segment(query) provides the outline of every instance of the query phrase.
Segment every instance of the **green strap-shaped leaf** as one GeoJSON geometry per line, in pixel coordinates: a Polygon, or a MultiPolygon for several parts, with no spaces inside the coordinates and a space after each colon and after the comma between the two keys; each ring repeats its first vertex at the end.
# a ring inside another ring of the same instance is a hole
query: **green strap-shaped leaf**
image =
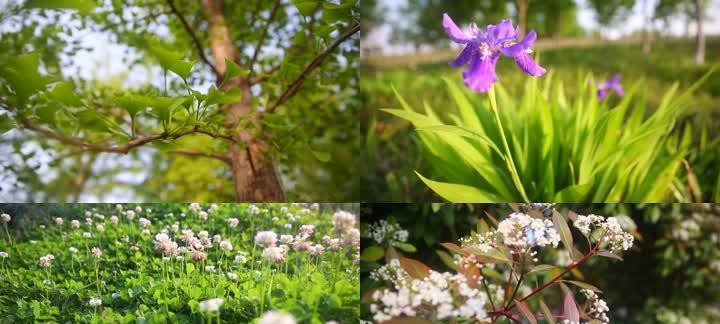
{"type": "Polygon", "coordinates": [[[499,201],[498,198],[491,194],[474,187],[460,184],[447,183],[430,180],[424,177],[419,172],[415,171],[424,183],[440,196],[445,199],[452,202],[484,202],[499,201]]]}
{"type": "Polygon", "coordinates": [[[91,12],[97,5],[95,1],[91,0],[28,0],[25,4],[25,8],[52,9],[64,9],[77,10],[83,14],[87,14],[91,12]]]}
{"type": "Polygon", "coordinates": [[[573,246],[573,238],[569,227],[566,220],[562,215],[558,213],[554,213],[552,217],[554,223],[560,235],[560,237],[567,250],[570,255],[571,259],[574,259],[573,246]]]}
{"type": "Polygon", "coordinates": [[[596,292],[602,292],[601,290],[594,286],[593,285],[578,281],[570,280],[563,280],[563,282],[569,283],[585,289],[587,289],[596,292]]]}

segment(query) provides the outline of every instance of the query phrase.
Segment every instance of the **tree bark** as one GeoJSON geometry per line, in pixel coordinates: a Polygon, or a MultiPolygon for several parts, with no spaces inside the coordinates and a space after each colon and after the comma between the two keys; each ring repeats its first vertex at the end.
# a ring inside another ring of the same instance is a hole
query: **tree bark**
{"type": "Polygon", "coordinates": [[[515,0],[516,7],[518,14],[518,26],[520,30],[520,36],[523,37],[526,31],[527,18],[528,0],[515,0]]]}
{"type": "MultiPolygon", "coordinates": [[[[241,102],[224,106],[226,116],[225,125],[238,143],[244,143],[244,147],[234,144],[230,144],[229,151],[235,195],[239,201],[284,201],[285,199],[279,176],[276,171],[274,163],[269,153],[269,146],[265,140],[254,136],[254,134],[261,134],[260,129],[261,125],[257,115],[251,118],[246,118],[253,113],[251,85],[247,78],[235,78],[225,83],[224,88],[236,87],[240,89],[242,94],[241,102]],[[254,130],[247,130],[248,126],[254,126],[254,130]]],[[[229,30],[223,14],[223,0],[203,0],[202,3],[209,20],[208,28],[210,37],[211,48],[216,68],[222,76],[226,72],[225,58],[237,62],[237,52],[229,37],[229,30]]]]}
{"type": "Polygon", "coordinates": [[[695,8],[695,17],[697,26],[696,43],[696,47],[695,64],[700,65],[704,63],[705,49],[705,38],[703,28],[703,0],[694,0],[695,8]]]}

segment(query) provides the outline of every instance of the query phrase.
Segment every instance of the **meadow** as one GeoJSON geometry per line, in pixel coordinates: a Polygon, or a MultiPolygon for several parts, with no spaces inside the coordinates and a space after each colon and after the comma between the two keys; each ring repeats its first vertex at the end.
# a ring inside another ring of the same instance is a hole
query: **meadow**
{"type": "MultiPolygon", "coordinates": [[[[414,170],[433,180],[447,181],[451,179],[433,164],[433,149],[423,143],[423,134],[419,134],[406,121],[380,110],[386,108],[402,109],[399,97],[404,99],[412,110],[423,114],[429,108],[442,122],[460,125],[469,122],[464,115],[457,114],[457,104],[453,92],[448,90],[446,79],[461,86],[461,69],[450,67],[444,56],[451,58],[460,51],[455,50],[439,58],[423,59],[423,53],[388,62],[379,58],[366,58],[361,68],[361,91],[364,101],[363,130],[365,137],[367,170],[364,181],[376,188],[367,199],[374,201],[412,201],[441,199],[428,188],[414,170]]],[[[693,45],[690,40],[668,39],[657,41],[648,55],[643,54],[639,45],[622,43],[600,43],[590,47],[568,47],[539,49],[536,58],[550,73],[537,79],[538,88],[546,94],[551,89],[562,88],[562,95],[569,102],[582,101],[586,85],[620,74],[624,89],[638,87],[631,98],[625,122],[639,106],[648,120],[662,104],[663,97],[677,84],[677,92],[671,99],[685,93],[692,84],[703,77],[720,59],[720,38],[708,38],[708,50],[705,64],[699,67],[693,64],[693,45]]],[[[677,160],[675,175],[663,192],[661,201],[704,201],[717,198],[720,171],[718,167],[720,142],[717,138],[720,133],[720,79],[713,73],[680,103],[676,115],[665,126],[672,129],[670,136],[679,138],[688,133],[687,153],[677,160]]],[[[526,108],[522,98],[533,98],[527,88],[530,77],[518,71],[513,60],[499,60],[497,70],[500,79],[498,84],[506,91],[515,111],[526,108]]],[[[487,106],[486,95],[463,91],[476,112],[487,106]]],[[[623,99],[610,95],[604,108],[598,104],[594,109],[602,114],[622,105],[623,99]]],[[[551,94],[546,110],[556,111],[559,101],[551,94]]],[[[524,117],[509,116],[522,124],[524,117]]],[[[582,131],[589,131],[601,125],[594,124],[582,131]]],[[[500,107],[501,114],[508,108],[500,107]]],[[[515,148],[511,138],[510,147],[515,148]]]]}
{"type": "MultiPolygon", "coordinates": [[[[299,204],[141,204],[123,205],[101,204],[0,204],[3,238],[0,250],[0,322],[151,323],[331,323],[352,323],[359,317],[359,231],[355,212],[341,210],[339,205],[299,204]]],[[[351,209],[357,209],[356,205],[346,204],[351,209]]]]}

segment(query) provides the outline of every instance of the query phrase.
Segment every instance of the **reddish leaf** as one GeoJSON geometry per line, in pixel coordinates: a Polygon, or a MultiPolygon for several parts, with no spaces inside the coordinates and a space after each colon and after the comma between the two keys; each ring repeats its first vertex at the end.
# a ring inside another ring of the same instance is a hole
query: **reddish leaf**
{"type": "Polygon", "coordinates": [[[420,261],[408,258],[402,257],[400,259],[400,263],[403,269],[413,278],[420,279],[424,278],[429,275],[431,269],[420,261]]]}
{"type": "Polygon", "coordinates": [[[399,259],[401,256],[393,246],[389,246],[385,251],[385,255],[386,263],[388,263],[388,264],[394,259],[399,259]]]}
{"type": "Polygon", "coordinates": [[[553,215],[552,219],[554,224],[557,229],[561,239],[567,250],[570,255],[571,259],[575,259],[574,255],[573,246],[573,238],[570,230],[568,226],[567,222],[563,216],[558,213],[553,215]]]}
{"type": "Polygon", "coordinates": [[[532,310],[529,307],[526,302],[516,300],[516,304],[521,314],[533,324],[537,324],[537,320],[533,314],[532,310]]]}
{"type": "Polygon", "coordinates": [[[607,250],[601,250],[597,252],[596,251],[596,255],[602,256],[615,259],[622,261],[624,260],[619,256],[607,250]]]}
{"type": "Polygon", "coordinates": [[[467,254],[467,252],[465,251],[459,246],[453,243],[441,243],[441,245],[447,249],[452,252],[466,256],[467,254]]]}
{"type": "Polygon", "coordinates": [[[488,218],[492,221],[495,226],[497,226],[499,222],[498,221],[496,218],[486,211],[484,211],[484,212],[488,218]]]}
{"type": "Polygon", "coordinates": [[[571,292],[566,292],[563,305],[563,310],[564,314],[569,321],[574,322],[579,322],[580,318],[579,311],[577,307],[576,303],[571,292]]]}
{"type": "Polygon", "coordinates": [[[574,211],[570,210],[568,212],[568,218],[574,222],[576,219],[578,215],[574,211]]]}

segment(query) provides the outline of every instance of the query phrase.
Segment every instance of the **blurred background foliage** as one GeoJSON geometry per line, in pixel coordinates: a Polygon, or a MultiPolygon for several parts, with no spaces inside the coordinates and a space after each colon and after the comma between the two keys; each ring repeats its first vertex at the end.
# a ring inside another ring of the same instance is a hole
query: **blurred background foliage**
{"type": "MultiPolygon", "coordinates": [[[[636,238],[634,247],[623,254],[624,262],[615,262],[605,258],[593,258],[585,265],[570,274],[591,283],[600,289],[611,310],[610,317],[613,323],[716,323],[720,318],[720,253],[717,247],[720,242],[720,204],[559,204],[554,207],[564,215],[569,209],[582,215],[593,214],[608,216],[631,217],[636,228],[631,230],[636,238]]],[[[476,227],[478,219],[485,218],[486,212],[500,220],[513,211],[508,204],[397,204],[363,204],[361,208],[362,234],[366,237],[368,226],[380,220],[387,220],[398,225],[409,232],[407,243],[415,247],[415,252],[396,251],[411,258],[419,260],[438,271],[451,271],[439,253],[446,251],[438,244],[446,242],[457,242],[459,238],[470,234],[476,227]]],[[[376,262],[362,262],[361,267],[361,290],[365,292],[375,286],[369,278],[369,272],[381,264],[376,262]]],[[[369,318],[368,297],[364,295],[363,318],[369,318]]],[[[364,248],[376,244],[372,239],[366,238],[360,243],[364,248]]]]}
{"type": "MultiPolygon", "coordinates": [[[[706,37],[704,63],[696,64],[697,45],[695,38],[696,10],[694,1],[674,0],[645,1],[640,0],[586,1],[454,1],[451,5],[441,1],[424,0],[420,1],[375,1],[361,10],[373,13],[374,29],[362,35],[361,84],[361,131],[365,139],[363,185],[375,189],[366,193],[365,201],[441,201],[416,175],[415,170],[432,179],[431,167],[418,135],[406,121],[379,111],[383,108],[399,108],[400,104],[392,87],[418,112],[426,103],[442,117],[455,109],[451,95],[444,84],[443,77],[460,83],[462,70],[447,65],[461,50],[447,47],[450,43],[441,26],[441,13],[446,12],[462,27],[474,21],[481,27],[507,17],[518,23],[518,2],[527,4],[527,29],[535,29],[539,35],[534,50],[541,65],[553,72],[553,79],[563,81],[565,94],[572,98],[579,91],[573,86],[590,72],[598,81],[618,73],[625,88],[640,81],[640,92],[645,94],[648,115],[657,108],[663,95],[677,82],[680,90],[685,89],[720,62],[720,38],[710,35],[706,37]],[[645,12],[643,28],[626,31],[616,38],[611,39],[601,31],[614,31],[626,25],[630,16],[638,11],[645,12]],[[598,28],[588,29],[579,25],[581,17],[592,18],[598,28]],[[670,24],[684,26],[684,32],[680,35],[670,33],[670,24]],[[398,14],[387,9],[398,2],[398,14]],[[580,16],[581,8],[592,15],[580,16]]],[[[679,135],[685,128],[692,131],[692,145],[675,183],[689,191],[695,186],[701,191],[700,201],[711,201],[720,190],[720,79],[714,74],[695,91],[683,108],[679,122],[672,126],[679,135]]],[[[497,70],[501,85],[512,95],[518,95],[529,77],[519,71],[512,60],[499,60],[497,70]]],[[[705,23],[713,23],[718,2],[712,0],[704,2],[705,23]]],[[[690,195],[683,197],[668,195],[668,201],[699,201],[690,195]]],[[[610,97],[611,103],[617,103],[617,97],[610,97]]]]}

